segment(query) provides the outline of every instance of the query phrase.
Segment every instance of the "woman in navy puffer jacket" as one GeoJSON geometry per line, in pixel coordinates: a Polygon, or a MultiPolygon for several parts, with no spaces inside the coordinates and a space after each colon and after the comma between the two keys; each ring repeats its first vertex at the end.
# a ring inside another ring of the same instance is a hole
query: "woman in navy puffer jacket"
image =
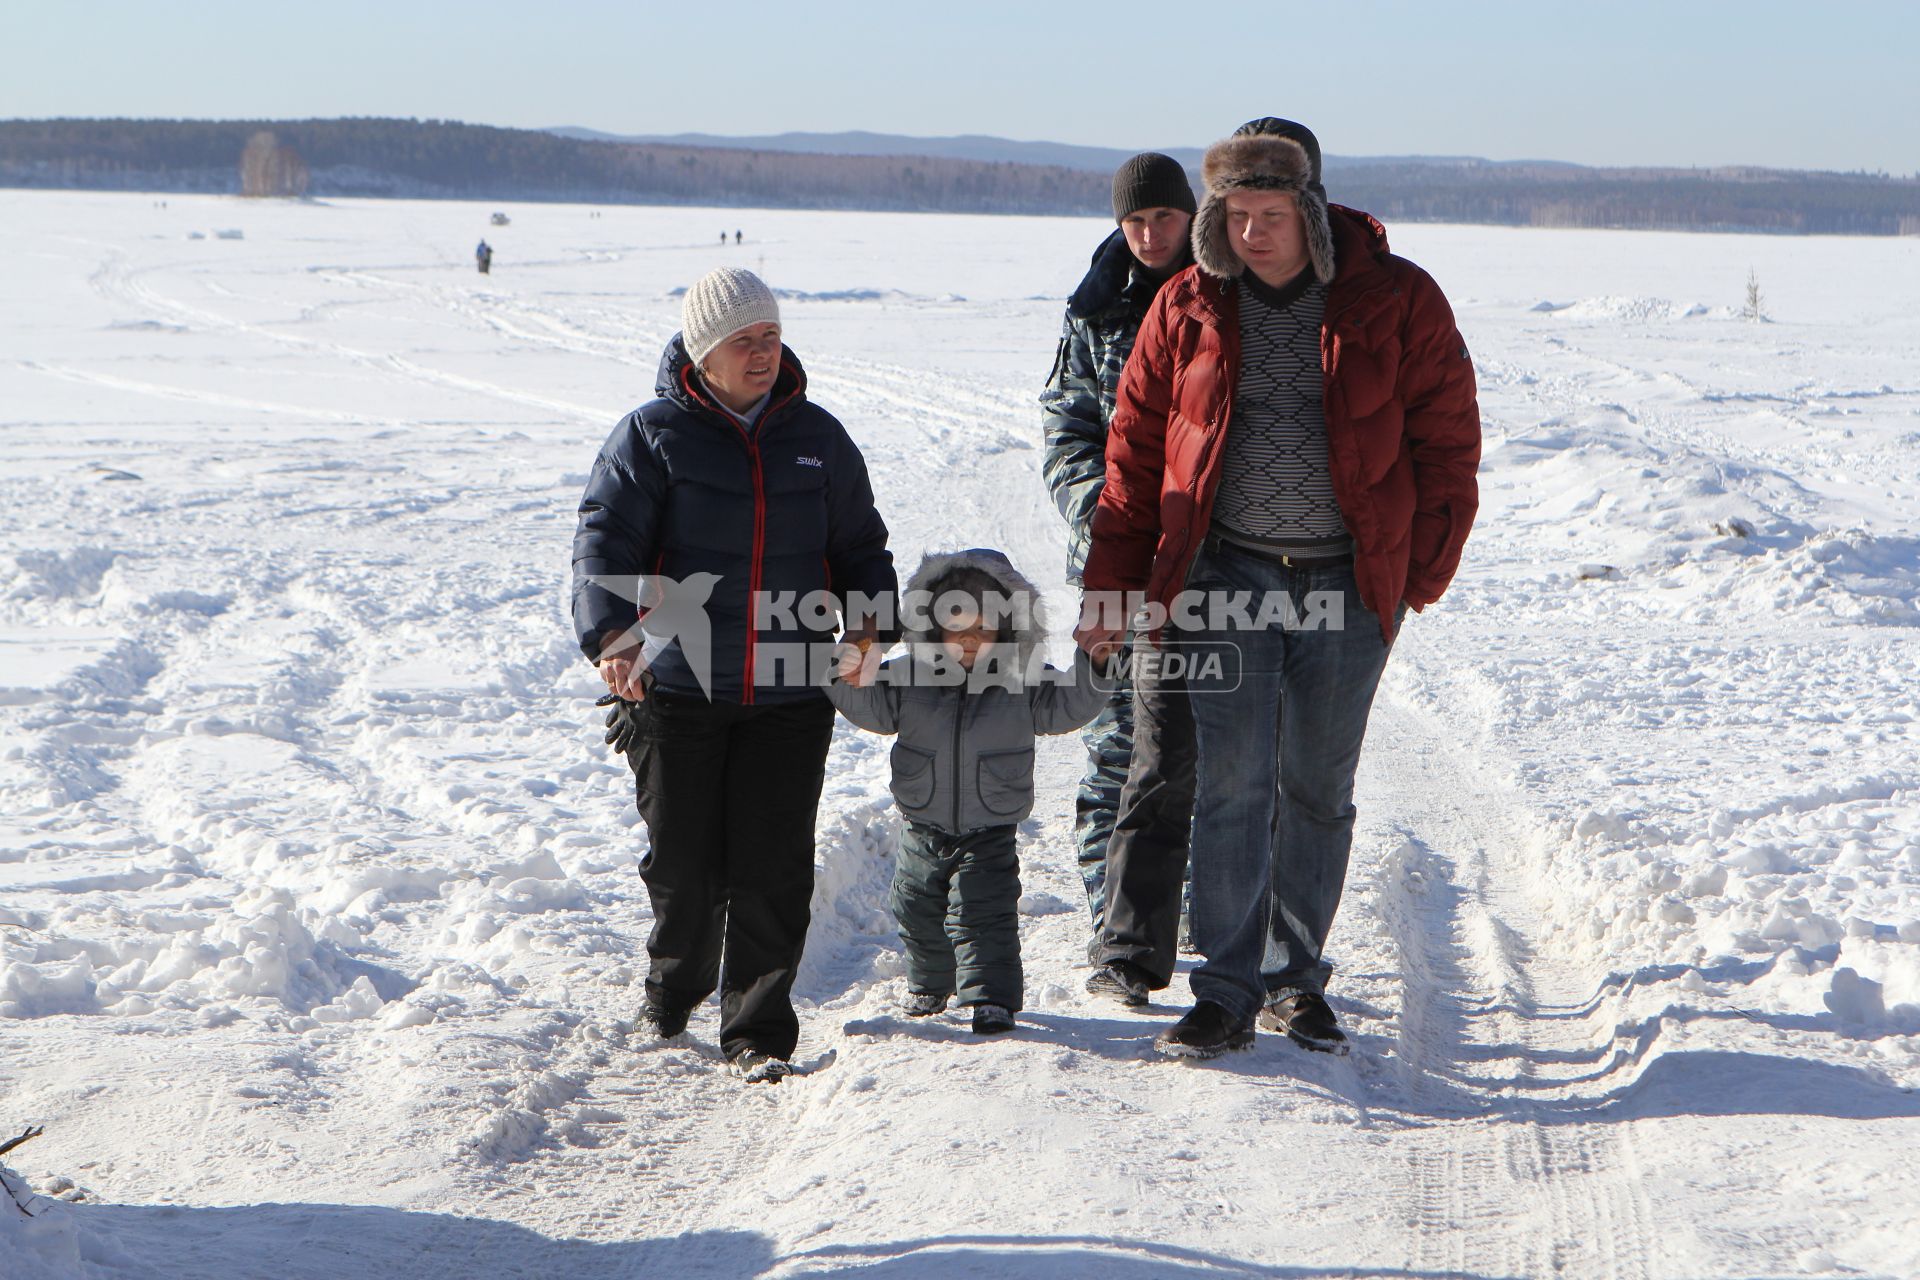
{"type": "Polygon", "coordinates": [[[640,1030],[655,1036],[676,1036],[717,985],[721,993],[720,1046],[739,1075],[776,1081],[786,1073],[799,1031],[789,994],[809,924],[813,873],[812,833],[834,714],[818,681],[838,616],[851,638],[872,637],[897,588],[884,522],[876,511],[863,457],[836,418],[806,398],[806,373],[782,342],[777,302],[750,271],[722,268],[699,281],[684,299],[682,331],[665,348],[653,400],[627,415],[603,446],[587,481],[573,552],[573,611],[580,643],[608,686],[650,838],[641,869],[655,913],[640,1030]]]}

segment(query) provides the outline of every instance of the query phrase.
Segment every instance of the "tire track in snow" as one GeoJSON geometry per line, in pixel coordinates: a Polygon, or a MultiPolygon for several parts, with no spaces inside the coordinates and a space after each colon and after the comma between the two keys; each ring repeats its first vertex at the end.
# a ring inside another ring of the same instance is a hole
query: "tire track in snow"
{"type": "Polygon", "coordinates": [[[677,324],[659,322],[656,311],[631,312],[616,308],[606,309],[617,333],[600,334],[581,327],[570,314],[492,292],[450,289],[434,285],[400,280],[359,269],[342,267],[315,269],[316,277],[353,287],[385,290],[381,297],[409,295],[518,341],[642,368],[650,375],[658,364],[658,351],[677,329],[677,324]]]}
{"type": "Polygon", "coordinates": [[[1520,836],[1505,823],[1503,801],[1473,776],[1491,772],[1460,756],[1388,687],[1376,703],[1369,736],[1388,743],[1393,772],[1374,779],[1367,804],[1394,814],[1403,836],[1377,900],[1398,944],[1404,976],[1400,1077],[1409,1111],[1430,1118],[1430,1126],[1407,1134],[1402,1193],[1414,1231],[1409,1269],[1447,1274],[1560,1275],[1628,1280],[1652,1274],[1653,1212],[1636,1178],[1629,1126],[1597,1113],[1632,1060],[1612,1053],[1607,1001],[1595,1000],[1587,1017],[1542,1017],[1542,991],[1555,1001],[1579,999],[1597,989],[1604,976],[1587,974],[1528,936],[1527,925],[1541,917],[1525,902],[1520,836]]]}
{"type": "Polygon", "coordinates": [[[1040,477],[1038,402],[1023,408],[1015,397],[984,396],[957,379],[931,373],[908,378],[884,365],[837,358],[826,372],[811,377],[819,401],[845,424],[865,454],[880,510],[889,523],[896,563],[904,580],[926,550],[985,545],[996,546],[1054,598],[1056,624],[1064,621],[1066,608],[1060,593],[1065,530],[1040,477]],[[975,403],[984,406],[978,414],[959,407],[975,403]]]}
{"type": "MultiPolygon", "coordinates": [[[[837,357],[812,362],[808,371],[810,397],[837,416],[861,444],[885,515],[910,548],[977,544],[983,526],[1015,532],[1015,541],[1050,562],[1058,559],[1063,532],[1039,479],[1037,383],[1032,397],[986,392],[960,379],[857,358],[837,357]],[[925,470],[929,453],[946,457],[948,478],[960,481],[942,489],[944,512],[929,511],[924,492],[889,492],[890,475],[919,477],[925,470]],[[1025,491],[1030,496],[1009,521],[1007,494],[1025,491]]],[[[610,359],[652,372],[659,359],[645,344],[664,344],[677,326],[634,316],[636,337],[602,337],[579,328],[565,315],[493,294],[474,295],[342,268],[322,274],[361,287],[380,287],[425,300],[437,308],[530,344],[600,360],[610,359]]],[[[489,394],[491,385],[436,373],[398,355],[385,360],[402,372],[489,394]]],[[[577,415],[587,411],[565,402],[523,399],[519,402],[577,415]]],[[[618,411],[591,415],[594,421],[612,422],[618,411]]]]}
{"type": "MultiPolygon", "coordinates": [[[[377,372],[420,384],[476,394],[526,408],[534,408],[580,422],[602,423],[610,418],[605,410],[428,367],[397,353],[380,354],[337,343],[282,331],[274,326],[237,320],[160,293],[139,278],[167,268],[158,266],[126,271],[120,250],[113,250],[92,281],[103,296],[115,297],[179,321],[192,330],[243,335],[300,351],[324,353],[377,372]]],[[[387,421],[386,416],[352,414],[301,407],[270,406],[256,403],[240,403],[233,406],[357,423],[387,421]]],[[[129,382],[126,388],[219,404],[230,404],[230,397],[129,382]]],[[[86,379],[106,382],[112,375],[88,374],[86,379]]]]}
{"type": "Polygon", "coordinates": [[[63,365],[49,364],[28,360],[17,362],[17,368],[71,382],[208,406],[269,414],[288,421],[317,420],[359,425],[372,424],[386,419],[306,405],[270,401],[157,383],[63,365]]]}

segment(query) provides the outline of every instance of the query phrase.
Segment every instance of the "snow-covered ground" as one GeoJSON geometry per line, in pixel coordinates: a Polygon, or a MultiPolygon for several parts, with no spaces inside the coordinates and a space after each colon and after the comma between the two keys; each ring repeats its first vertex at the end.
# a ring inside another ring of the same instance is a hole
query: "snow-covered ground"
{"type": "Polygon", "coordinates": [[[1030,1012],[1005,1040],[896,1017],[901,956],[884,909],[892,819],[882,743],[841,726],[821,815],[815,925],[802,978],[804,1074],[776,1088],[743,1088],[718,1062],[711,1009],[683,1045],[629,1043],[648,927],[629,774],[605,752],[563,606],[573,512],[591,455],[620,412],[646,398],[683,286],[722,261],[756,268],[782,290],[789,340],[866,452],[903,567],[936,546],[999,544],[1070,613],[1060,528],[1039,480],[1036,406],[1064,297],[1105,227],[1096,221],[523,206],[499,229],[479,205],[0,193],[0,922],[0,1133],[48,1127],[4,1162],[51,1202],[31,1221],[0,1202],[0,1276],[804,1276],[1692,1276],[1920,1274],[1920,435],[1920,240],[1775,239],[1404,226],[1392,238],[1447,288],[1479,366],[1487,434],[1483,511],[1458,582],[1396,648],[1363,763],[1355,869],[1332,947],[1355,1055],[1330,1062],[1265,1036],[1254,1053],[1196,1066],[1156,1058],[1148,1043],[1185,997],[1134,1015],[1083,996],[1084,913],[1068,847],[1076,743],[1045,744],[1041,809],[1024,834],[1030,1012]],[[1739,319],[1751,267],[1773,323],[1739,319]],[[483,233],[498,249],[490,278],[469,257],[483,233]]]}

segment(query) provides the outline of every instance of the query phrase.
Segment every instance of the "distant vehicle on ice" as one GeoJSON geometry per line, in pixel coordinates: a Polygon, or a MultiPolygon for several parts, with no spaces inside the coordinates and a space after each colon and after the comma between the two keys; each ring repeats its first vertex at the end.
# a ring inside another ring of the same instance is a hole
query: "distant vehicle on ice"
{"type": "Polygon", "coordinates": [[[500,226],[505,226],[510,225],[510,219],[506,213],[499,211],[495,211],[491,216],[491,225],[500,226]]]}

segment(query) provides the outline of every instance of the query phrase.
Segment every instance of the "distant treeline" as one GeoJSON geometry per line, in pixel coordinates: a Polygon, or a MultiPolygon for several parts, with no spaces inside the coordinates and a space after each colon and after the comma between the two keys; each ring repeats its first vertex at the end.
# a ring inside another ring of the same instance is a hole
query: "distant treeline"
{"type": "Polygon", "coordinates": [[[359,196],[1047,214],[1081,214],[1108,204],[1108,181],[1100,175],[1056,167],[939,159],[840,156],[581,141],[544,133],[436,121],[345,119],[302,121],[199,121],[69,120],[0,122],[0,186],[224,193],[241,192],[239,160],[251,136],[266,130],[299,154],[309,172],[308,195],[359,196]]]}
{"type": "MultiPolygon", "coordinates": [[[[365,118],[298,121],[0,120],[0,186],[241,194],[243,151],[262,130],[305,168],[308,195],[1035,214],[1106,214],[1110,200],[1107,174],[1066,167],[944,158],[820,154],[585,140],[539,131],[503,129],[449,122],[365,118]]],[[[1437,221],[1535,226],[1863,234],[1920,234],[1920,181],[1873,175],[1758,170],[1595,169],[1563,164],[1518,165],[1456,160],[1347,162],[1328,157],[1329,197],[1392,221],[1437,221]]]]}
{"type": "Polygon", "coordinates": [[[1330,199],[1366,209],[1386,221],[1433,221],[1564,227],[1873,235],[1920,234],[1920,181],[1874,175],[1737,168],[1702,170],[1594,168],[1561,165],[1467,164],[1375,164],[1327,172],[1330,199]]]}

